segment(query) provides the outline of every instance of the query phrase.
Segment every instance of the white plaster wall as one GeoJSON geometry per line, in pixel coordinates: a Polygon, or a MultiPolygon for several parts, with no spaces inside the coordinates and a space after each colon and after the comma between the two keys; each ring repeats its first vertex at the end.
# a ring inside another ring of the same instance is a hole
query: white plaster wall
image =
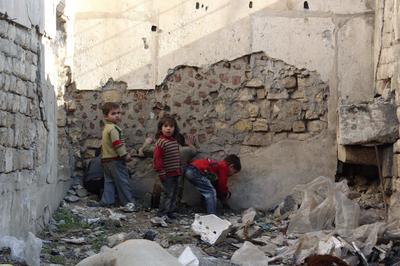
{"type": "Polygon", "coordinates": [[[76,1],[73,11],[75,17],[73,20],[74,34],[69,36],[75,47],[69,55],[72,59],[73,73],[78,89],[94,89],[103,84],[110,78],[126,81],[129,89],[153,89],[154,85],[162,82],[170,68],[183,64],[202,66],[226,59],[230,60],[247,53],[264,50],[269,56],[281,59],[298,66],[302,66],[319,71],[325,81],[335,76],[335,50],[337,46],[335,32],[340,26],[335,21],[337,15],[349,17],[373,12],[373,0],[346,0],[326,1],[318,0],[308,1],[310,10],[303,10],[304,1],[286,0],[253,1],[253,7],[249,8],[249,1],[224,0],[199,2],[201,7],[196,10],[196,1],[134,1],[120,0],[110,4],[106,1],[88,1],[76,1]],[[152,25],[157,25],[157,33],[150,30],[152,25]]]}

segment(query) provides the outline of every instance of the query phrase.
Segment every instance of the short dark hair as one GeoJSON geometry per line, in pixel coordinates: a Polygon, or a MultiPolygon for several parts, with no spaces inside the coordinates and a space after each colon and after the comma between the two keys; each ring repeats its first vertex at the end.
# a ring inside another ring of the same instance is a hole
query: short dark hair
{"type": "Polygon", "coordinates": [[[116,109],[120,108],[119,104],[114,102],[107,102],[103,104],[101,110],[102,108],[102,111],[105,116],[109,114],[110,111],[116,109]]]}
{"type": "Polygon", "coordinates": [[[240,159],[237,155],[231,154],[226,157],[225,157],[224,161],[229,165],[232,165],[234,169],[238,172],[241,170],[241,163],[240,159]]]}

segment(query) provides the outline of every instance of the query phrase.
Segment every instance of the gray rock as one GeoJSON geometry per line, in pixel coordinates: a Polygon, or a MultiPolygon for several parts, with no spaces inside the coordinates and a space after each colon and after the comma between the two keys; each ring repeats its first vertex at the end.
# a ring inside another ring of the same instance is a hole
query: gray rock
{"type": "Polygon", "coordinates": [[[398,129],[399,127],[396,115],[396,110],[395,106],[389,103],[376,101],[376,102],[370,104],[344,105],[339,107],[339,136],[338,140],[339,144],[344,145],[369,144],[374,143],[379,144],[394,143],[398,137],[398,129]]]}
{"type": "Polygon", "coordinates": [[[64,198],[66,201],[71,203],[79,201],[79,197],[78,197],[74,195],[70,195],[68,196],[67,196],[64,198]]]}

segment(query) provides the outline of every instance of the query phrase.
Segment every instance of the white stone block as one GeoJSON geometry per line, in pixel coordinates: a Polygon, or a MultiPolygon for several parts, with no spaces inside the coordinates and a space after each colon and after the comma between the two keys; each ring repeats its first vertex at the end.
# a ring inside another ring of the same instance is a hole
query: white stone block
{"type": "Polygon", "coordinates": [[[213,214],[202,216],[196,214],[195,219],[192,225],[192,230],[198,235],[200,235],[202,240],[212,245],[219,242],[223,241],[226,237],[230,230],[231,224],[228,220],[224,220],[213,214]]]}
{"type": "Polygon", "coordinates": [[[254,219],[256,215],[257,214],[255,209],[254,208],[250,208],[246,210],[245,210],[242,215],[242,224],[245,225],[249,225],[253,224],[254,220],[254,219]]]}
{"type": "Polygon", "coordinates": [[[256,246],[250,242],[246,241],[241,248],[234,252],[233,256],[232,254],[231,262],[242,266],[267,266],[268,264],[268,259],[264,252],[262,251],[256,246]]]}
{"type": "Polygon", "coordinates": [[[86,266],[109,265],[121,266],[132,265],[144,265],[161,266],[165,265],[174,266],[182,266],[182,264],[174,257],[156,243],[148,240],[138,239],[125,241],[111,249],[108,249],[96,255],[87,258],[76,265],[79,266],[86,266]]]}

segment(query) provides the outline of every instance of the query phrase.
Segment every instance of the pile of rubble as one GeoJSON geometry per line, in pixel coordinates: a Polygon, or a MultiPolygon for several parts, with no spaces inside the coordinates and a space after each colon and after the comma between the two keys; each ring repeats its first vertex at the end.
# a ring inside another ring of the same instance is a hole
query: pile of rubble
{"type": "MultiPolygon", "coordinates": [[[[193,214],[195,210],[183,207],[179,211],[177,219],[171,223],[162,223],[156,220],[156,210],[142,208],[136,213],[124,213],[122,209],[116,208],[91,207],[92,197],[83,191],[79,185],[72,188],[59,209],[55,214],[50,225],[41,235],[43,247],[40,254],[41,265],[55,264],[88,266],[103,263],[115,263],[111,265],[130,265],[128,261],[144,261],[149,265],[298,265],[302,264],[315,265],[368,265],[375,263],[390,265],[400,262],[400,224],[384,222],[383,217],[377,216],[368,224],[366,219],[359,219],[369,211],[360,207],[357,200],[348,199],[353,195],[345,182],[335,183],[326,177],[319,177],[309,184],[298,186],[294,193],[286,198],[274,211],[268,213],[250,208],[241,213],[228,212],[220,216],[193,214]]],[[[35,262],[28,265],[40,265],[35,262]]]]}

